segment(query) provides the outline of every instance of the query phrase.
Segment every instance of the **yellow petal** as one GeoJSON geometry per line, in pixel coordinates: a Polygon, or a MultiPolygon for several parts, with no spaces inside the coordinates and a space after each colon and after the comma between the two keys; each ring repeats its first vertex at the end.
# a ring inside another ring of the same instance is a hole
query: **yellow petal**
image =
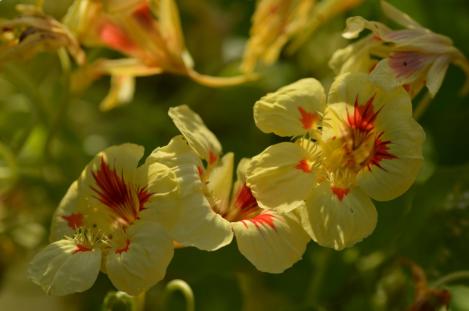
{"type": "Polygon", "coordinates": [[[310,238],[303,229],[299,221],[290,215],[284,215],[276,213],[272,211],[265,211],[253,218],[232,223],[233,230],[236,237],[239,250],[259,271],[273,273],[281,273],[301,259],[310,238]]]}
{"type": "Polygon", "coordinates": [[[233,175],[233,169],[234,153],[229,153],[224,155],[219,164],[211,170],[207,179],[207,187],[209,191],[213,196],[218,204],[222,206],[227,206],[229,202],[229,198],[231,190],[233,175]]]}
{"type": "Polygon", "coordinates": [[[440,88],[442,84],[448,68],[450,60],[447,56],[439,56],[434,62],[431,66],[427,74],[426,85],[433,98],[440,88]]]}
{"type": "Polygon", "coordinates": [[[78,183],[77,181],[74,181],[67,191],[54,214],[52,221],[50,236],[50,241],[56,241],[61,239],[67,236],[72,236],[73,232],[84,223],[84,216],[83,210],[78,207],[79,202],[78,183]]]}
{"type": "Polygon", "coordinates": [[[199,168],[202,168],[202,164],[200,160],[193,150],[190,147],[185,139],[181,136],[176,136],[165,146],[156,148],[148,157],[145,164],[150,166],[154,163],[158,163],[170,168],[173,173],[176,177],[178,182],[181,194],[183,195],[191,193],[195,190],[200,190],[202,185],[199,173],[199,168]]]}
{"type": "Polygon", "coordinates": [[[100,109],[104,111],[110,110],[120,105],[128,103],[132,101],[135,89],[135,81],[134,77],[130,76],[111,76],[111,87],[108,94],[103,100],[100,105],[100,109]]]}
{"type": "Polygon", "coordinates": [[[169,48],[175,55],[180,55],[187,51],[185,49],[184,38],[181,27],[177,6],[174,0],[159,0],[159,12],[158,16],[160,29],[167,42],[169,48]]]}
{"type": "Polygon", "coordinates": [[[166,231],[156,223],[139,221],[128,228],[128,243],[122,248],[112,249],[107,256],[105,264],[106,271],[111,281],[116,288],[126,292],[131,295],[137,295],[144,292],[164,278],[168,266],[173,256],[173,244],[166,231]]]}
{"type": "Polygon", "coordinates": [[[361,188],[370,196],[374,199],[382,201],[391,200],[401,195],[408,190],[415,180],[419,172],[423,161],[422,150],[425,134],[423,130],[417,122],[413,119],[411,109],[411,104],[406,93],[401,89],[395,92],[393,96],[388,97],[389,102],[383,108],[376,122],[377,130],[383,133],[380,139],[383,141],[389,141],[388,147],[388,151],[394,158],[381,160],[378,166],[371,166],[369,170],[364,170],[358,177],[358,182],[361,188]]]}
{"type": "Polygon", "coordinates": [[[35,283],[41,286],[44,291],[48,294],[61,296],[84,291],[92,287],[99,273],[101,264],[101,251],[92,249],[79,249],[74,241],[70,240],[59,240],[49,245],[38,253],[31,262],[28,269],[28,277],[35,283]]]}
{"type": "Polygon", "coordinates": [[[368,73],[371,68],[376,64],[376,60],[370,58],[371,49],[377,45],[382,43],[373,39],[371,35],[366,37],[346,46],[345,48],[336,50],[329,61],[329,66],[336,74],[340,74],[350,72],[364,72],[368,73]]]}
{"type": "Polygon", "coordinates": [[[306,202],[306,206],[300,210],[305,230],[309,233],[312,239],[322,246],[329,247],[339,250],[352,246],[372,233],[376,225],[377,219],[377,213],[373,204],[366,194],[357,188],[347,189],[333,189],[331,185],[327,182],[322,182],[314,191],[312,195],[306,202]]]}
{"type": "Polygon", "coordinates": [[[182,134],[187,140],[189,144],[199,156],[200,158],[206,160],[210,165],[216,162],[222,150],[220,143],[214,134],[208,129],[199,115],[194,112],[186,105],[179,106],[170,108],[168,113],[176,126],[182,134]]]}
{"type": "Polygon", "coordinates": [[[278,90],[263,97],[254,104],[254,117],[257,127],[262,131],[266,133],[274,133],[280,136],[298,136],[310,132],[315,132],[321,119],[321,115],[325,107],[325,95],[324,90],[320,82],[312,78],[307,78],[283,87],[278,90]]]}
{"type": "Polygon", "coordinates": [[[169,232],[172,238],[176,241],[185,246],[193,246],[203,250],[211,251],[216,250],[231,243],[233,236],[230,223],[220,215],[213,211],[203,192],[200,190],[182,197],[177,201],[180,205],[181,211],[180,217],[174,227],[169,232]]]}
{"type": "Polygon", "coordinates": [[[205,250],[214,250],[224,246],[230,243],[232,239],[232,232],[229,223],[211,209],[211,207],[205,196],[202,186],[201,178],[198,171],[201,167],[201,163],[197,156],[181,136],[177,136],[165,147],[155,149],[146,161],[149,163],[158,162],[171,168],[178,178],[180,186],[179,197],[167,200],[163,203],[168,209],[179,210],[179,216],[176,222],[168,229],[172,238],[178,242],[186,246],[193,246],[205,250]]]}
{"type": "Polygon", "coordinates": [[[346,19],[346,27],[342,35],[345,39],[353,39],[358,37],[363,30],[368,29],[372,31],[377,35],[381,37],[385,35],[392,30],[388,27],[381,23],[367,20],[360,16],[356,16],[346,19]]]}
{"type": "Polygon", "coordinates": [[[284,142],[269,147],[260,154],[252,158],[247,171],[247,183],[258,202],[260,207],[267,208],[273,208],[284,211],[288,211],[302,205],[304,200],[310,193],[315,182],[316,169],[312,167],[311,155],[297,144],[293,143],[284,142]]]}

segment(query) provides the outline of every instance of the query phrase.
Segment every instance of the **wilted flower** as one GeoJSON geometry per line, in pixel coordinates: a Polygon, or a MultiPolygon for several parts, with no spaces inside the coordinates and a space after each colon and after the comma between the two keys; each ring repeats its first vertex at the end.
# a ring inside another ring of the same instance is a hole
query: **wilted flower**
{"type": "Polygon", "coordinates": [[[83,64],[85,61],[85,55],[76,39],[65,26],[53,18],[47,15],[35,6],[29,5],[18,5],[16,9],[20,12],[20,16],[10,20],[0,19],[0,64],[13,60],[23,60],[31,57],[40,52],[47,51],[55,51],[64,47],[70,53],[78,64],[83,64]]]}
{"type": "Polygon", "coordinates": [[[258,0],[256,10],[252,18],[252,26],[250,32],[250,37],[245,50],[242,66],[243,71],[248,72],[254,71],[257,63],[260,62],[268,65],[273,63],[277,60],[282,49],[288,41],[295,37],[294,47],[301,45],[314,31],[317,27],[336,15],[357,5],[363,0],[326,0],[320,1],[317,5],[315,0],[258,0]]]}
{"type": "Polygon", "coordinates": [[[245,170],[250,160],[242,158],[237,169],[237,181],[232,185],[234,155],[229,153],[221,157],[221,146],[214,134],[207,129],[201,118],[186,106],[180,106],[170,109],[169,114],[178,128],[184,136],[185,140],[181,137],[175,138],[171,149],[158,150],[149,157],[155,156],[159,161],[168,165],[169,161],[176,164],[178,159],[195,156],[197,160],[189,167],[179,167],[180,175],[192,174],[192,181],[188,178],[184,178],[188,183],[181,186],[188,193],[186,201],[181,209],[180,234],[187,240],[186,235],[190,235],[193,240],[191,244],[198,243],[211,243],[214,239],[218,240],[217,248],[230,243],[234,235],[241,253],[261,271],[275,273],[283,272],[301,258],[309,238],[302,228],[296,215],[261,209],[246,183],[245,170]],[[211,219],[212,225],[203,224],[194,220],[194,216],[202,213],[207,213],[207,219],[211,219]],[[166,154],[167,162],[162,161],[162,153],[166,154]]]}
{"type": "MultiPolygon", "coordinates": [[[[406,14],[382,0],[382,8],[385,15],[406,29],[393,30],[381,23],[367,20],[358,16],[349,18],[343,36],[349,39],[356,38],[365,28],[373,32],[365,37],[334,54],[330,62],[331,67],[338,73],[351,72],[355,71],[370,72],[371,78],[383,87],[390,89],[400,85],[405,86],[412,96],[418,94],[422,87],[426,86],[431,96],[435,96],[441,86],[449,64],[452,63],[464,70],[465,74],[469,77],[469,63],[463,54],[458,49],[454,47],[451,39],[447,37],[433,32],[423,27],[406,14]]],[[[463,93],[469,91],[469,79],[465,85],[463,93]]]]}
{"type": "Polygon", "coordinates": [[[247,183],[261,207],[271,210],[290,210],[295,207],[301,210],[304,227],[313,239],[321,245],[341,249],[352,245],[370,234],[376,225],[376,210],[370,198],[382,201],[391,200],[405,192],[415,180],[422,161],[422,147],[424,132],[413,118],[410,99],[402,87],[386,90],[371,82],[367,74],[355,73],[338,76],[330,89],[327,101],[322,85],[316,79],[302,79],[260,99],[254,106],[254,116],[257,126],[264,132],[295,138],[293,142],[284,142],[271,146],[253,159],[247,170],[247,183]]]}
{"type": "Polygon", "coordinates": [[[104,46],[117,51],[129,57],[125,59],[111,60],[99,60],[82,68],[75,74],[72,85],[75,90],[83,89],[93,80],[105,74],[112,75],[112,87],[110,93],[101,106],[104,109],[109,109],[120,103],[131,100],[133,93],[133,81],[136,76],[144,76],[157,74],[165,72],[188,76],[200,83],[214,87],[238,84],[246,81],[246,76],[228,77],[215,77],[198,74],[193,68],[193,61],[185,46],[176,4],[173,0],[144,0],[106,1],[76,0],[70,8],[63,22],[72,29],[80,41],[87,46],[104,46]]]}

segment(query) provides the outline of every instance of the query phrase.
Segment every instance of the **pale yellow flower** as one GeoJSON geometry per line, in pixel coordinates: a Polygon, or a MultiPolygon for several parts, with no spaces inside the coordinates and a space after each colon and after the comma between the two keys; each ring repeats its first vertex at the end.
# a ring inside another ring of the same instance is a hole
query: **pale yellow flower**
{"type": "Polygon", "coordinates": [[[284,214],[274,211],[262,210],[246,184],[245,171],[250,159],[241,159],[237,169],[237,180],[233,187],[233,167],[234,155],[229,153],[222,156],[221,146],[214,134],[206,127],[201,118],[186,106],[180,106],[170,109],[169,114],[178,128],[185,137],[176,137],[168,147],[156,151],[149,157],[173,167],[177,176],[184,176],[191,175],[191,178],[183,178],[188,182],[180,186],[187,195],[187,200],[183,203],[179,232],[180,239],[174,238],[179,242],[183,240],[188,241],[188,237],[192,238],[191,244],[182,242],[183,246],[206,243],[212,246],[214,241],[218,241],[217,249],[231,242],[234,233],[240,251],[258,270],[273,273],[280,273],[291,266],[302,257],[309,237],[302,228],[298,216],[293,213],[284,214]],[[177,162],[188,157],[196,158],[191,166],[180,167],[177,162]],[[210,225],[197,220],[194,216],[204,214],[211,223],[210,225]]]}
{"type": "MultiPolygon", "coordinates": [[[[370,72],[371,78],[383,87],[390,89],[400,85],[404,85],[412,96],[418,94],[422,87],[426,86],[431,96],[435,96],[441,86],[448,67],[452,63],[460,67],[469,78],[469,63],[465,56],[458,49],[454,47],[451,38],[435,33],[419,24],[410,17],[385,1],[381,1],[383,11],[387,17],[406,29],[393,30],[381,23],[367,20],[358,16],[349,18],[343,36],[349,39],[356,38],[365,28],[373,32],[364,38],[335,53],[330,62],[331,67],[338,73],[358,71],[370,72]]],[[[469,79],[464,86],[463,93],[469,91],[469,79]]]]}
{"type": "Polygon", "coordinates": [[[316,79],[302,79],[262,98],[254,105],[254,115],[257,126],[264,132],[294,137],[293,142],[284,142],[271,146],[253,158],[247,170],[247,184],[261,207],[275,211],[297,209],[301,212],[304,227],[313,239],[321,245],[341,249],[352,245],[370,234],[376,225],[376,211],[370,198],[382,201],[393,199],[407,191],[415,179],[422,161],[422,147],[424,132],[413,118],[410,98],[401,86],[387,91],[370,80],[367,74],[355,73],[338,76],[331,87],[327,99],[321,85],[316,79]]]}
{"type": "Polygon", "coordinates": [[[50,295],[65,295],[86,290],[92,286],[100,271],[106,273],[115,287],[132,295],[138,294],[145,291],[164,277],[166,269],[173,255],[172,239],[167,232],[178,218],[178,212],[173,207],[172,202],[177,199],[179,186],[176,177],[168,167],[160,163],[145,164],[138,167],[138,163],[143,155],[143,147],[131,144],[110,147],[99,153],[87,166],[79,178],[71,185],[56,212],[52,221],[51,238],[52,243],[37,254],[30,264],[28,273],[31,279],[45,290],[50,295]]]}

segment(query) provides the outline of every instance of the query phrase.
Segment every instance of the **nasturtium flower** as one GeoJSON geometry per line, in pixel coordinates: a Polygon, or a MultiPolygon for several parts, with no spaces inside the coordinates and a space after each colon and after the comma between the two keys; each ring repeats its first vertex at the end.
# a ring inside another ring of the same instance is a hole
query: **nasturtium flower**
{"type": "Polygon", "coordinates": [[[318,3],[314,0],[258,0],[255,12],[252,17],[252,26],[250,30],[250,36],[245,50],[241,67],[246,72],[253,72],[258,62],[268,65],[276,62],[283,47],[294,37],[296,47],[303,43],[314,31],[319,26],[336,15],[359,4],[363,0],[323,0],[318,3]]]}
{"type": "Polygon", "coordinates": [[[167,230],[177,220],[178,214],[173,208],[174,197],[178,195],[179,185],[176,177],[169,167],[157,162],[138,166],[144,152],[143,147],[131,143],[110,147],[97,154],[84,170],[79,178],[71,185],[53,217],[50,240],[53,241],[35,256],[29,266],[29,277],[49,294],[56,295],[64,295],[87,290],[93,285],[100,271],[106,273],[115,287],[132,295],[143,292],[163,278],[167,267],[173,255],[173,242],[167,230]]]}
{"type": "Polygon", "coordinates": [[[310,78],[295,82],[261,98],[254,106],[254,116],[257,126],[264,132],[293,138],[293,142],[284,142],[271,146],[253,158],[247,170],[247,183],[260,206],[268,210],[287,211],[293,208],[300,211],[305,229],[318,244],[339,249],[350,246],[366,237],[374,230],[378,215],[370,198],[381,201],[391,200],[404,193],[414,181],[422,163],[423,130],[413,118],[410,98],[402,86],[387,90],[374,83],[366,73],[341,74],[333,83],[326,100],[324,89],[317,80],[310,78]]]}
{"type": "MultiPolygon", "coordinates": [[[[169,114],[184,137],[178,136],[169,144],[171,148],[157,149],[149,158],[154,157],[169,167],[171,162],[179,170],[176,174],[180,176],[185,176],[186,183],[181,185],[182,192],[187,193],[187,200],[178,201],[185,205],[181,208],[180,233],[181,240],[188,240],[188,236],[192,237],[193,241],[189,245],[204,243],[211,243],[215,239],[219,240],[218,248],[230,243],[234,235],[241,253],[260,271],[274,273],[279,273],[292,266],[296,261],[300,260],[305,250],[309,237],[301,226],[299,216],[293,213],[282,213],[261,209],[246,182],[245,171],[250,159],[242,159],[237,168],[237,179],[233,186],[233,166],[234,156],[231,152],[223,155],[221,146],[214,134],[207,128],[200,117],[186,106],[170,108],[169,114]],[[192,165],[183,167],[177,164],[179,159],[190,157],[195,159],[192,165]],[[209,225],[196,220],[195,216],[203,213],[213,223],[209,225]],[[193,176],[188,179],[187,175],[193,176]]],[[[180,242],[175,234],[176,241],[180,242]]]]}
{"type": "Polygon", "coordinates": [[[0,64],[13,60],[24,60],[44,51],[56,51],[62,48],[66,49],[78,64],[83,64],[85,61],[85,54],[81,49],[79,43],[66,26],[62,24],[50,16],[47,15],[37,7],[32,5],[16,5],[20,15],[10,20],[0,19],[0,64]]]}
{"type": "Polygon", "coordinates": [[[138,76],[145,76],[158,74],[165,72],[188,76],[199,83],[216,87],[238,84],[246,81],[246,76],[228,77],[214,77],[200,74],[193,69],[193,61],[185,45],[176,4],[174,0],[125,0],[121,1],[109,0],[104,1],[82,0],[75,0],[64,19],[64,23],[69,26],[83,44],[87,46],[103,46],[118,51],[127,57],[122,59],[100,59],[83,67],[75,73],[72,85],[73,89],[77,91],[86,88],[90,82],[105,74],[112,75],[111,90],[108,96],[101,105],[101,109],[110,109],[121,103],[131,101],[133,93],[133,80],[138,76]]]}
{"type": "MultiPolygon", "coordinates": [[[[452,63],[460,67],[469,79],[469,62],[459,49],[454,47],[451,39],[443,35],[435,33],[419,24],[406,14],[382,0],[382,9],[386,16],[396,23],[404,27],[404,29],[394,30],[379,22],[369,21],[359,16],[349,18],[343,36],[348,39],[352,39],[358,37],[360,33],[366,29],[370,30],[372,33],[345,48],[336,52],[333,56],[330,63],[331,67],[338,73],[359,71],[370,72],[371,78],[383,87],[391,89],[400,85],[405,86],[411,96],[415,96],[425,85],[433,98],[436,94],[443,82],[448,66],[452,63]]],[[[462,93],[469,91],[469,81],[468,79],[462,93]]]]}

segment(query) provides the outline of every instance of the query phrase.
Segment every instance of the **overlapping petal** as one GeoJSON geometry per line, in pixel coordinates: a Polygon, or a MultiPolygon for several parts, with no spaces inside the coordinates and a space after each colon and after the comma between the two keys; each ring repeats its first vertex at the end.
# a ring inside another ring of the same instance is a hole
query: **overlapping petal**
{"type": "Polygon", "coordinates": [[[287,136],[293,137],[316,132],[321,120],[321,116],[326,104],[325,93],[323,88],[318,80],[311,78],[303,79],[281,88],[275,92],[267,94],[255,103],[254,108],[254,119],[258,128],[266,133],[274,133],[280,136],[287,136]]]}
{"type": "Polygon", "coordinates": [[[163,278],[167,268],[173,256],[173,245],[171,239],[163,228],[157,224],[152,222],[140,221],[129,227],[127,244],[123,247],[112,249],[106,258],[106,272],[115,287],[125,291],[131,295],[137,295],[147,290],[163,278]]]}
{"type": "Polygon", "coordinates": [[[302,205],[304,200],[310,192],[315,182],[316,171],[313,166],[316,159],[311,159],[311,154],[301,147],[300,144],[284,142],[269,147],[261,153],[253,158],[247,170],[247,184],[250,187],[260,206],[264,208],[274,208],[277,210],[288,211],[302,205]]]}
{"type": "Polygon", "coordinates": [[[272,273],[281,273],[292,266],[296,262],[301,259],[309,240],[308,236],[301,226],[298,220],[291,215],[284,215],[271,211],[263,211],[258,215],[250,219],[243,220],[232,223],[232,225],[239,249],[242,254],[260,271],[272,273]]]}
{"type": "Polygon", "coordinates": [[[216,162],[221,154],[222,148],[220,143],[214,134],[207,128],[202,119],[187,106],[185,104],[180,106],[170,108],[168,113],[176,126],[200,158],[206,160],[210,165],[216,162]]]}
{"type": "Polygon", "coordinates": [[[323,246],[333,248],[337,250],[352,246],[372,233],[377,223],[377,213],[373,204],[367,195],[358,188],[344,189],[337,189],[327,182],[323,182],[319,186],[315,188],[310,198],[306,199],[306,206],[300,210],[304,227],[314,241],[323,246]]]}
{"type": "Polygon", "coordinates": [[[100,250],[83,247],[79,245],[73,240],[65,239],[50,244],[38,253],[31,262],[28,269],[28,275],[33,282],[41,286],[46,293],[53,295],[61,296],[84,291],[90,288],[97,278],[100,268],[102,255],[100,250]]]}
{"type": "Polygon", "coordinates": [[[214,250],[224,246],[230,243],[233,235],[228,221],[218,214],[213,211],[210,204],[205,197],[199,170],[202,164],[192,149],[180,135],[172,139],[170,143],[166,146],[161,148],[157,148],[149,157],[147,161],[149,163],[156,161],[165,165],[172,169],[179,181],[180,185],[180,194],[177,199],[170,202],[177,209],[181,211],[177,222],[169,231],[172,238],[183,245],[188,246],[194,246],[201,249],[208,250],[214,250]]]}

